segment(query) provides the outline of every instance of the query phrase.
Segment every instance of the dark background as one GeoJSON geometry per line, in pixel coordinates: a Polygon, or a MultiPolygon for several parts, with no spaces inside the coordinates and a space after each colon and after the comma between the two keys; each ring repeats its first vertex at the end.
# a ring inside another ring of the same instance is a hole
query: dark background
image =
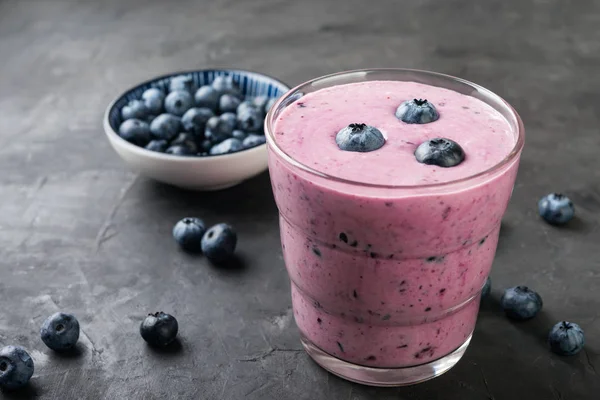
{"type": "Polygon", "coordinates": [[[19,395],[0,394],[1,398],[82,399],[382,399],[459,400],[510,399],[597,399],[600,392],[600,269],[599,246],[600,201],[599,134],[600,77],[600,3],[591,0],[381,1],[342,0],[152,1],[0,0],[0,345],[21,344],[31,352],[37,367],[30,387],[19,395]],[[447,374],[430,382],[409,388],[379,389],[350,384],[321,370],[301,350],[292,316],[288,282],[280,250],[276,210],[267,173],[225,192],[191,193],[154,183],[129,172],[105,140],[101,122],[105,106],[121,91],[139,81],[176,70],[206,67],[236,67],[265,72],[293,85],[323,74],[363,67],[407,67],[433,70],[465,78],[487,87],[505,98],[522,114],[528,137],[514,194],[504,221],[494,270],[492,299],[482,308],[474,339],[464,359],[447,374]],[[183,216],[200,216],[210,223],[228,221],[238,228],[243,268],[221,270],[179,251],[171,238],[172,225],[183,216]],[[83,327],[79,356],[59,357],[44,347],[37,332],[44,318],[59,309],[77,314],[83,327]],[[147,312],[159,310],[175,314],[180,322],[181,346],[170,352],[150,351],[138,335],[138,325],[147,312]],[[528,323],[512,323],[497,310],[502,288],[527,283],[544,297],[544,312],[528,323]],[[586,350],[571,358],[556,357],[546,349],[545,335],[553,324],[562,318],[579,323],[586,332],[586,350]],[[536,203],[540,196],[557,190],[568,194],[577,206],[577,218],[565,228],[553,228],[537,218],[536,203]]]}

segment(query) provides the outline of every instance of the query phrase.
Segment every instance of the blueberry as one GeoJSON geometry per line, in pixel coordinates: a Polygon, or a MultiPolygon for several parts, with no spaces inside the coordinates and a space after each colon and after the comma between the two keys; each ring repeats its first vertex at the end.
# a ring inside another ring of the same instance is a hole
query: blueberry
{"type": "Polygon", "coordinates": [[[242,142],[237,139],[230,138],[225,140],[220,143],[214,145],[210,150],[210,155],[219,155],[231,153],[239,151],[243,148],[242,142]]]}
{"type": "Polygon", "coordinates": [[[181,75],[171,78],[169,84],[169,92],[178,91],[185,91],[192,95],[193,95],[197,88],[192,76],[188,75],[181,75]]]}
{"type": "Polygon", "coordinates": [[[424,124],[436,121],[439,117],[439,114],[433,104],[432,104],[426,100],[416,99],[405,101],[398,107],[395,114],[397,118],[406,123],[413,124],[424,124]]]}
{"type": "Polygon", "coordinates": [[[219,104],[219,110],[221,113],[230,112],[236,112],[237,108],[240,104],[241,102],[239,98],[235,96],[229,94],[225,94],[220,97],[219,104]]]}
{"type": "Polygon", "coordinates": [[[220,119],[230,127],[232,131],[236,128],[237,124],[237,117],[235,113],[231,112],[225,112],[219,116],[220,119]]]}
{"type": "Polygon", "coordinates": [[[213,145],[211,141],[207,139],[203,140],[200,147],[202,149],[204,153],[208,153],[213,145]]]}
{"type": "Polygon", "coordinates": [[[563,321],[556,324],[551,330],[548,337],[548,342],[552,351],[558,354],[567,356],[576,354],[583,349],[585,342],[584,332],[578,324],[565,321],[563,321]]]}
{"type": "Polygon", "coordinates": [[[178,323],[175,317],[169,314],[161,312],[158,312],[153,314],[149,314],[140,325],[140,333],[143,339],[149,344],[153,346],[166,346],[175,340],[178,332],[178,323]]]}
{"type": "Polygon", "coordinates": [[[242,96],[241,91],[238,84],[234,80],[232,76],[218,76],[213,79],[212,86],[217,92],[221,96],[225,94],[229,94],[241,98],[242,96]]]}
{"type": "Polygon", "coordinates": [[[270,98],[266,96],[259,96],[252,99],[252,105],[266,113],[266,107],[270,100],[270,98]]]}
{"type": "Polygon", "coordinates": [[[152,140],[144,147],[148,150],[158,152],[165,152],[165,151],[168,147],[168,142],[165,140],[152,140]]]}
{"type": "Polygon", "coordinates": [[[201,245],[203,254],[211,261],[215,263],[222,263],[232,256],[235,250],[237,242],[237,236],[235,231],[230,225],[223,223],[214,226],[207,230],[202,239],[201,245]]]}
{"type": "Polygon", "coordinates": [[[165,97],[163,91],[157,88],[150,88],[144,91],[142,95],[142,99],[146,107],[151,114],[157,115],[161,113],[163,109],[163,105],[165,97]]]}
{"type": "Polygon", "coordinates": [[[194,107],[189,109],[183,116],[181,120],[184,129],[195,136],[193,137],[197,140],[203,138],[206,127],[206,124],[209,119],[215,115],[209,108],[198,108],[194,107]]]}
{"type": "Polygon", "coordinates": [[[197,252],[201,250],[201,241],[206,229],[203,221],[198,218],[186,217],[176,223],[173,229],[173,236],[176,242],[186,251],[197,252]]]}
{"type": "Polygon", "coordinates": [[[509,318],[520,320],[524,320],[532,318],[542,309],[543,303],[539,294],[525,286],[519,286],[507,289],[506,289],[501,299],[501,306],[509,318]]]}
{"type": "Polygon", "coordinates": [[[198,89],[195,94],[195,102],[197,107],[203,108],[207,108],[214,112],[217,112],[220,97],[218,92],[211,86],[203,86],[198,89]]]}
{"type": "Polygon", "coordinates": [[[554,194],[549,194],[541,198],[538,203],[538,208],[540,216],[548,223],[556,225],[561,225],[566,223],[573,218],[575,211],[572,201],[564,195],[559,193],[552,193],[554,194]]]}
{"type": "Polygon", "coordinates": [[[180,132],[181,128],[181,119],[173,115],[164,113],[158,116],[154,119],[150,125],[150,131],[153,137],[157,139],[170,140],[176,136],[180,132]]]}
{"type": "Polygon", "coordinates": [[[232,133],[232,137],[241,141],[243,141],[247,136],[245,132],[241,130],[234,130],[232,133]]]}
{"type": "Polygon", "coordinates": [[[258,109],[258,107],[256,107],[252,100],[243,100],[238,106],[236,111],[238,114],[243,112],[248,109],[258,109]]]}
{"type": "Polygon", "coordinates": [[[40,333],[42,341],[51,349],[57,351],[64,351],[73,348],[76,344],[79,338],[80,330],[79,322],[74,315],[60,312],[57,312],[47,318],[41,326],[40,333]]]}
{"type": "Polygon", "coordinates": [[[150,111],[142,100],[130,100],[121,110],[121,115],[123,120],[133,119],[137,119],[144,120],[150,113],[150,111]]]}
{"type": "Polygon", "coordinates": [[[268,102],[265,107],[265,113],[271,111],[269,110],[273,107],[277,100],[277,98],[271,98],[268,102]]]}
{"type": "Polygon", "coordinates": [[[260,135],[250,134],[243,140],[242,144],[244,148],[249,148],[257,146],[265,143],[266,142],[266,138],[264,135],[260,135]]]}
{"type": "Polygon", "coordinates": [[[385,139],[382,133],[377,128],[361,123],[352,123],[338,132],[336,136],[336,142],[339,148],[344,151],[367,152],[376,150],[382,147],[385,143],[385,139]]]}
{"type": "Polygon", "coordinates": [[[216,116],[209,119],[206,126],[205,135],[206,139],[208,139],[213,143],[218,143],[230,137],[233,131],[233,129],[228,122],[216,116]]]}
{"type": "Polygon", "coordinates": [[[485,298],[485,297],[489,296],[489,295],[491,291],[491,278],[488,276],[483,287],[481,295],[481,298],[485,298]]]}
{"type": "Polygon", "coordinates": [[[196,153],[198,149],[194,138],[191,134],[187,133],[180,133],[176,138],[171,141],[171,144],[170,142],[171,147],[176,146],[183,146],[187,148],[190,153],[196,153]]]}
{"type": "Polygon", "coordinates": [[[176,116],[182,116],[187,111],[194,106],[194,101],[192,97],[188,92],[180,90],[176,90],[168,94],[165,99],[164,105],[167,112],[176,116]]]}
{"type": "Polygon", "coordinates": [[[465,154],[461,146],[457,143],[449,139],[443,138],[435,138],[421,143],[414,152],[415,157],[418,162],[429,165],[434,165],[446,168],[458,165],[464,160],[465,154]]]}
{"type": "Polygon", "coordinates": [[[145,122],[137,119],[128,119],[122,123],[119,127],[119,136],[129,142],[135,144],[139,146],[145,146],[149,142],[151,138],[150,133],[150,129],[149,125],[145,122]]]}
{"type": "Polygon", "coordinates": [[[169,147],[164,151],[168,154],[182,156],[188,156],[193,155],[195,154],[195,150],[185,145],[173,145],[169,147]]]}
{"type": "Polygon", "coordinates": [[[28,383],[34,372],[34,363],[28,352],[23,348],[19,346],[9,346],[11,345],[3,347],[0,351],[0,387],[10,390],[18,389],[24,386],[28,383]]]}
{"type": "Polygon", "coordinates": [[[264,116],[262,112],[256,108],[247,107],[238,112],[237,118],[238,122],[238,126],[242,129],[247,132],[256,132],[261,131],[263,126],[264,120],[264,116]]]}
{"type": "Polygon", "coordinates": [[[143,120],[149,124],[151,124],[151,123],[156,117],[156,115],[149,115],[143,120]]]}

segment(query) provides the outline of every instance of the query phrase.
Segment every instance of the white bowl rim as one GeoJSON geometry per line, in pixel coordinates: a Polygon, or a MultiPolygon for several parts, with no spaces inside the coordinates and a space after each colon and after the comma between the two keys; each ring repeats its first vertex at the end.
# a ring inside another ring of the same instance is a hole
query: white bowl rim
{"type": "Polygon", "coordinates": [[[127,93],[134,90],[139,87],[159,80],[180,75],[209,71],[238,73],[254,75],[268,79],[283,87],[287,93],[291,88],[285,83],[278,79],[265,74],[253,71],[241,69],[219,68],[207,68],[203,69],[184,70],[161,75],[138,83],[122,92],[111,101],[104,112],[103,121],[104,130],[110,140],[115,140],[130,151],[142,156],[178,162],[207,162],[212,159],[219,158],[237,158],[242,155],[262,150],[267,146],[266,142],[258,146],[236,152],[217,155],[200,156],[187,156],[175,155],[148,150],[143,147],[133,144],[120,137],[110,124],[109,116],[118,101],[127,93]]]}

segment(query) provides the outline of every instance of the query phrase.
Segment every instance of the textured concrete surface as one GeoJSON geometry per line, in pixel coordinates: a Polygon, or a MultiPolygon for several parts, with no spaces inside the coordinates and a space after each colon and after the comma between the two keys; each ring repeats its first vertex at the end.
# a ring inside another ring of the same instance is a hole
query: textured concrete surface
{"type": "Polygon", "coordinates": [[[19,344],[30,350],[37,367],[29,389],[2,398],[78,399],[319,399],[364,400],[597,399],[600,392],[600,257],[600,170],[598,166],[600,83],[600,3],[589,0],[466,1],[328,0],[164,1],[0,0],[0,345],[19,344]],[[493,273],[493,300],[483,307],[472,345],[458,366],[434,381],[408,388],[378,389],[351,384],[322,371],[301,350],[290,307],[289,286],[279,247],[277,215],[266,174],[231,190],[208,194],[186,193],[130,174],[104,139],[100,121],[106,104],[122,90],[140,80],[175,70],[210,66],[245,68],[265,72],[292,84],[326,73],[363,67],[409,67],[435,70],[472,80],[501,94],[521,113],[529,133],[517,185],[504,223],[493,273]],[[227,221],[239,228],[241,266],[222,271],[179,251],[169,236],[173,223],[187,215],[203,216],[209,223],[227,221]],[[40,324],[47,315],[60,309],[78,314],[83,328],[79,353],[68,358],[47,351],[37,335],[40,324]],[[523,283],[534,287],[544,296],[544,312],[529,323],[511,323],[497,309],[501,288],[523,283]],[[146,313],[160,309],[175,314],[181,323],[180,346],[165,352],[150,351],[138,335],[138,325],[146,313]],[[587,333],[586,351],[567,359],[550,354],[543,342],[548,329],[561,318],[578,322],[587,333]],[[536,215],[537,197],[552,191],[563,191],[575,200],[578,218],[567,227],[558,229],[544,224],[536,215]]]}

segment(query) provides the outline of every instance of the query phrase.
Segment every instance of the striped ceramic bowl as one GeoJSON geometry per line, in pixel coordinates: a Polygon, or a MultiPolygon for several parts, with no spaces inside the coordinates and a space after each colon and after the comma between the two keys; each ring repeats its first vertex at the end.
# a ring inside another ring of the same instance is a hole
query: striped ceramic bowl
{"type": "Polygon", "coordinates": [[[167,89],[171,78],[181,75],[190,75],[198,87],[209,84],[218,76],[232,76],[239,85],[244,95],[250,97],[262,96],[277,97],[288,91],[289,87],[277,79],[258,73],[243,70],[229,69],[204,69],[206,70],[186,71],[169,74],[146,81],[129,89],[115,99],[107,108],[104,118],[104,126],[105,132],[113,148],[132,170],[158,181],[191,190],[218,190],[233,186],[261,173],[267,169],[267,152],[265,144],[234,153],[214,156],[198,157],[186,157],[150,151],[130,143],[120,137],[117,133],[122,120],[119,110],[131,100],[139,99],[145,90],[152,87],[167,89]]]}

